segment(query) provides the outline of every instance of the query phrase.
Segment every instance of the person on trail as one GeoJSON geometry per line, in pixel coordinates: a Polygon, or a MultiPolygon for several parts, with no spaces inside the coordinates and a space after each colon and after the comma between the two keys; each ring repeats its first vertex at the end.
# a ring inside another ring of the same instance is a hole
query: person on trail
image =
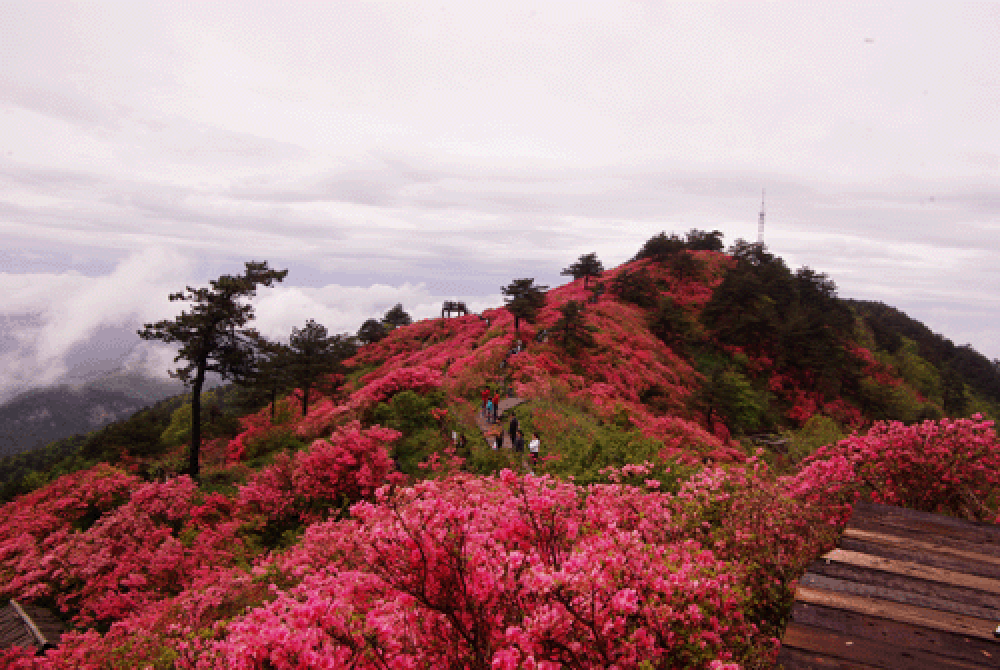
{"type": "Polygon", "coordinates": [[[495,423],[499,417],[499,410],[500,396],[499,392],[495,392],[493,397],[493,401],[494,409],[493,407],[494,415],[493,419],[495,423]]]}
{"type": "Polygon", "coordinates": [[[486,419],[488,423],[493,423],[493,417],[494,407],[493,402],[491,398],[487,398],[486,403],[486,419]]]}
{"type": "Polygon", "coordinates": [[[489,390],[485,388],[481,391],[482,399],[482,410],[484,414],[485,419],[485,414],[487,402],[489,395],[489,390]]]}
{"type": "Polygon", "coordinates": [[[511,419],[509,427],[509,431],[511,438],[512,443],[515,439],[518,431],[519,425],[518,420],[515,414],[511,419]]]}
{"type": "Polygon", "coordinates": [[[496,436],[493,448],[494,450],[498,450],[503,448],[503,436],[502,432],[496,436]]]}
{"type": "Polygon", "coordinates": [[[533,437],[528,446],[531,456],[533,465],[537,466],[539,454],[540,446],[540,442],[539,437],[537,432],[533,432],[533,437]]]}
{"type": "Polygon", "coordinates": [[[523,431],[518,430],[516,439],[514,442],[514,448],[516,452],[523,453],[525,444],[524,442],[523,431]]]}

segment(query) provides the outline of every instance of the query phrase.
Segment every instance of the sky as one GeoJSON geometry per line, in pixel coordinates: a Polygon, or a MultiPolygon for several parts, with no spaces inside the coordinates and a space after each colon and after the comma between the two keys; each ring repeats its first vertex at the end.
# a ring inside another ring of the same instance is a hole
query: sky
{"type": "Polygon", "coordinates": [[[765,243],[793,269],[806,265],[832,277],[842,297],[883,301],[994,360],[1000,352],[1000,3],[852,3],[471,2],[6,2],[0,5],[0,277],[0,401],[18,390],[83,377],[124,365],[164,375],[174,352],[135,335],[143,323],[172,318],[187,304],[168,302],[167,295],[243,269],[249,259],[290,271],[283,283],[257,292],[254,327],[277,340],[314,318],[333,332],[352,332],[399,301],[415,319],[436,316],[444,299],[465,300],[473,311],[502,305],[501,287],[522,276],[553,287],[570,280],[559,273],[583,253],[596,252],[606,267],[619,266],[656,233],[719,229],[727,242],[756,239],[762,192],[766,188],[765,243]]]}

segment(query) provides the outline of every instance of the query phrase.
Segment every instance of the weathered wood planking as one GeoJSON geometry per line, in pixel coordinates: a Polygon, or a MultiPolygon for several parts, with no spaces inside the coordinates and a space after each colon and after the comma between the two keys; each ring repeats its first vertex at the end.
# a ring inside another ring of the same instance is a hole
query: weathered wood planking
{"type": "Polygon", "coordinates": [[[784,636],[778,662],[784,669],[898,670],[1000,668],[1000,639],[994,634],[1000,624],[1000,526],[876,504],[859,503],[837,548],[814,562],[799,583],[790,621],[784,636]]]}
{"type": "Polygon", "coordinates": [[[33,605],[21,604],[13,600],[5,607],[0,608],[0,649],[15,646],[42,649],[57,646],[65,629],[62,623],[50,611],[33,605]]]}

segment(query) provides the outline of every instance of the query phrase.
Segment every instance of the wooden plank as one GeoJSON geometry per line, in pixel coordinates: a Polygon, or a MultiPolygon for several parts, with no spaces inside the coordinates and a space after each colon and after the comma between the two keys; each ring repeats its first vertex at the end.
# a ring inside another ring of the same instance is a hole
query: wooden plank
{"type": "Polygon", "coordinates": [[[860,583],[851,579],[838,579],[822,575],[806,574],[799,580],[800,585],[811,588],[911,605],[990,620],[1000,621],[1000,608],[975,606],[960,600],[952,600],[888,588],[880,585],[860,583]]]}
{"type": "Polygon", "coordinates": [[[907,593],[964,603],[993,612],[992,616],[1000,623],[1000,598],[995,594],[968,588],[883,571],[854,565],[818,560],[809,566],[809,571],[802,579],[811,576],[822,576],[853,581],[859,584],[868,584],[907,593]]]}
{"type": "Polygon", "coordinates": [[[904,546],[895,546],[849,536],[843,536],[838,545],[843,549],[868,554],[889,559],[913,562],[964,574],[1000,580],[1000,565],[946,554],[914,551],[904,546]]]}
{"type": "Polygon", "coordinates": [[[43,648],[50,643],[38,628],[33,620],[15,600],[11,600],[10,604],[21,618],[30,631],[36,641],[38,646],[43,648]]]}
{"type": "Polygon", "coordinates": [[[1000,595],[1000,580],[968,574],[958,571],[924,565],[910,561],[883,557],[846,549],[835,549],[820,557],[824,561],[835,561],[846,564],[869,568],[906,576],[945,583],[950,585],[968,588],[994,594],[1000,595]]]}
{"type": "Polygon", "coordinates": [[[975,663],[987,663],[987,667],[996,667],[1000,654],[1000,641],[988,641],[977,637],[958,634],[897,621],[876,618],[857,612],[801,602],[794,602],[791,614],[794,622],[865,639],[894,644],[917,651],[923,651],[975,663]]]}
{"type": "Polygon", "coordinates": [[[920,650],[915,650],[889,642],[867,639],[792,622],[787,627],[782,643],[782,649],[789,648],[812,653],[826,658],[865,664],[869,666],[897,670],[923,670],[929,668],[939,668],[943,670],[978,670],[986,666],[980,663],[951,658],[920,650]]]}
{"type": "Polygon", "coordinates": [[[988,537],[982,534],[975,528],[970,528],[960,533],[946,533],[934,532],[934,529],[917,527],[919,524],[891,524],[868,518],[852,518],[846,528],[872,532],[920,541],[930,542],[942,546],[990,556],[1000,559],[1000,542],[990,542],[988,537]]]}
{"type": "Polygon", "coordinates": [[[978,551],[978,546],[959,548],[934,541],[927,541],[869,531],[849,527],[844,530],[843,537],[890,546],[910,549],[918,556],[924,552],[972,561],[976,561],[1000,566],[1000,556],[994,556],[978,551]]]}
{"type": "Polygon", "coordinates": [[[848,661],[841,659],[835,659],[812,652],[783,647],[780,651],[777,660],[779,670],[885,670],[888,666],[875,666],[848,661]]]}
{"type": "Polygon", "coordinates": [[[1000,525],[987,522],[976,522],[944,515],[867,502],[863,502],[855,505],[851,519],[870,519],[886,524],[912,528],[916,530],[925,530],[933,534],[953,536],[959,538],[977,538],[990,543],[1000,543],[1000,525]]]}
{"type": "Polygon", "coordinates": [[[808,587],[800,586],[796,589],[795,600],[800,602],[851,611],[871,617],[890,620],[965,636],[975,637],[995,643],[1000,652],[1000,642],[992,636],[997,624],[993,620],[953,613],[945,613],[923,607],[883,601],[878,599],[841,593],[808,587]]]}

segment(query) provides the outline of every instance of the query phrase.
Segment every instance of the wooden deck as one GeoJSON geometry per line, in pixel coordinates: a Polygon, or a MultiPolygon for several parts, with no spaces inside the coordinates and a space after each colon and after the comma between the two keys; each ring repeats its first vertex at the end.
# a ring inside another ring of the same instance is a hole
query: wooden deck
{"type": "Polygon", "coordinates": [[[0,648],[8,648],[12,646],[33,647],[40,650],[58,645],[61,636],[65,629],[62,623],[48,610],[32,605],[19,603],[12,600],[5,606],[0,608],[0,648]]]}
{"type": "Polygon", "coordinates": [[[799,582],[790,622],[786,630],[778,662],[786,670],[813,669],[890,670],[1000,668],[1000,526],[864,502],[856,506],[838,547],[815,562],[799,582]]]}

